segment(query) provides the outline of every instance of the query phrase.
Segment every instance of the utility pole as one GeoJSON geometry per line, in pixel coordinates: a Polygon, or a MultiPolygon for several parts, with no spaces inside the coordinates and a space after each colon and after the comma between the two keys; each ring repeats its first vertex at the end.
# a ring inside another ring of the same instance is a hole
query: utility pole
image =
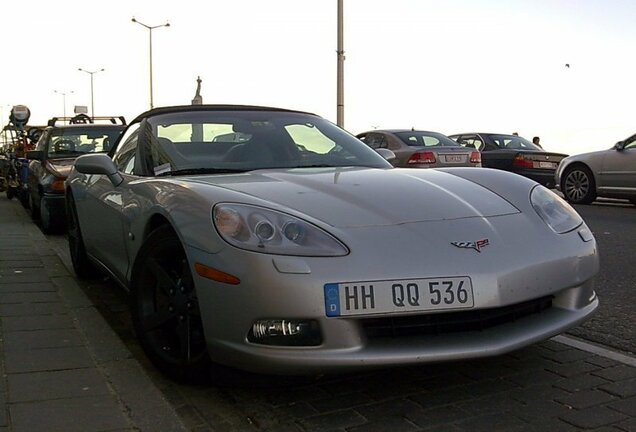
{"type": "Polygon", "coordinates": [[[344,128],[344,63],[345,57],[344,53],[343,32],[343,0],[337,0],[338,13],[337,26],[337,125],[344,128]]]}

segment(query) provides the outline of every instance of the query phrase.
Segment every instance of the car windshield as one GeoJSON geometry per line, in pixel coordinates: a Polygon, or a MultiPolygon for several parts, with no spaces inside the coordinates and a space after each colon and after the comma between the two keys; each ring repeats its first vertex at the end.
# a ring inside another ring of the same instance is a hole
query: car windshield
{"type": "Polygon", "coordinates": [[[518,136],[512,135],[490,135],[491,140],[501,149],[519,149],[523,150],[544,151],[542,148],[536,145],[524,138],[518,136]]]}
{"type": "Polygon", "coordinates": [[[148,146],[146,166],[152,166],[155,175],[173,175],[199,173],[224,173],[269,168],[297,168],[359,166],[383,168],[390,168],[391,164],[352,135],[328,121],[317,116],[301,113],[268,110],[234,111],[200,110],[162,114],[150,117],[142,134],[148,146]]]}
{"type": "Polygon", "coordinates": [[[88,127],[74,127],[54,129],[49,136],[48,155],[49,158],[58,158],[78,156],[87,153],[108,152],[113,144],[118,138],[124,129],[124,126],[92,126],[88,127]]]}
{"type": "Polygon", "coordinates": [[[460,145],[443,134],[434,132],[418,131],[411,131],[407,132],[399,132],[395,134],[406,144],[410,146],[435,147],[445,146],[456,147],[460,145]]]}

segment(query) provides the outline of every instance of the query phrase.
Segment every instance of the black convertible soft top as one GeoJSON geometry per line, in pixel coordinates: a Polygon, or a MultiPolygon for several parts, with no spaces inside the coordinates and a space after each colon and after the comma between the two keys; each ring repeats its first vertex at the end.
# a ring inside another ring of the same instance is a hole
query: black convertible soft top
{"type": "Polygon", "coordinates": [[[155,115],[160,114],[180,112],[199,111],[271,111],[297,113],[303,114],[316,115],[312,113],[300,111],[279,108],[259,106],[241,105],[224,105],[211,104],[207,105],[185,105],[169,106],[154,108],[139,115],[132,121],[133,123],[142,119],[155,115]]]}

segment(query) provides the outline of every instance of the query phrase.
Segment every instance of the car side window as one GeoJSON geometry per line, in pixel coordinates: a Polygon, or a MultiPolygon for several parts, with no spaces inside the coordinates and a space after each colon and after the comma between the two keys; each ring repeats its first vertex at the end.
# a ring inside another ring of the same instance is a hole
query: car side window
{"type": "Polygon", "coordinates": [[[385,137],[381,134],[377,133],[369,133],[371,134],[367,134],[366,138],[364,141],[368,146],[374,149],[381,148],[387,148],[387,141],[385,137]]]}
{"type": "Polygon", "coordinates": [[[478,136],[474,135],[465,135],[460,138],[458,142],[462,145],[468,148],[473,148],[477,150],[481,150],[484,146],[483,142],[478,136]]]}
{"type": "Polygon", "coordinates": [[[129,126],[121,140],[121,144],[117,150],[113,157],[113,161],[118,169],[118,170],[128,174],[134,174],[135,158],[138,142],[139,123],[129,126]]]}

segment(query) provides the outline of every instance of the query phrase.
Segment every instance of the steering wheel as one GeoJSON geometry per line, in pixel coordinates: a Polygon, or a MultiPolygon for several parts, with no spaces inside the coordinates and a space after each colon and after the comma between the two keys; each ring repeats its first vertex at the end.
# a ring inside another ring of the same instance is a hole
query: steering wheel
{"type": "Polygon", "coordinates": [[[66,151],[74,151],[75,149],[75,142],[69,139],[61,139],[54,143],[55,151],[55,152],[66,151]]]}

